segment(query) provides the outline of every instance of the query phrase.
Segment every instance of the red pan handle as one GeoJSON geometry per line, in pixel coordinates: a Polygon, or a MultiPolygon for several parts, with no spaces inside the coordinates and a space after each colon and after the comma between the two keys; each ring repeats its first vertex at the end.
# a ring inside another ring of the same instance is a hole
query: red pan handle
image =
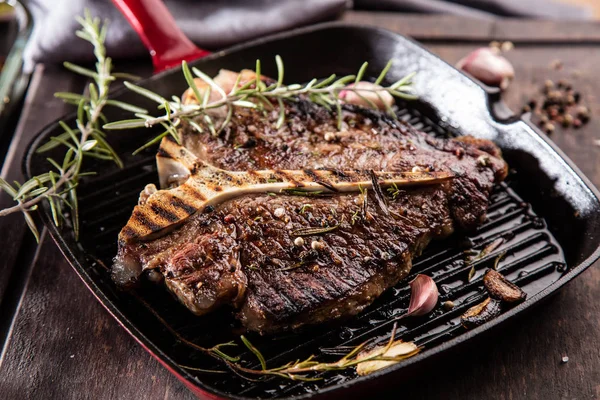
{"type": "Polygon", "coordinates": [[[112,0],[138,34],[149,51],[152,58],[155,73],[180,65],[183,60],[192,61],[210,54],[210,52],[200,49],[193,44],[177,26],[174,19],[162,0],[112,0]]]}

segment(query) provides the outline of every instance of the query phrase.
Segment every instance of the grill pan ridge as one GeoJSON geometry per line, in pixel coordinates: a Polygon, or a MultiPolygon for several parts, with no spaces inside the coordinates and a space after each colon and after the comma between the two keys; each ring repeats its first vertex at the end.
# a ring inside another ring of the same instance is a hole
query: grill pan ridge
{"type": "MultiPolygon", "coordinates": [[[[393,374],[401,380],[404,371],[503,322],[546,297],[591,264],[598,256],[598,245],[591,237],[599,223],[597,213],[600,208],[597,192],[560,153],[522,121],[495,119],[489,111],[490,104],[498,100],[495,93],[484,89],[408,39],[382,30],[336,24],[325,24],[237,47],[195,63],[210,75],[221,67],[234,69],[251,66],[256,58],[268,59],[279,53],[286,60],[304,60],[286,64],[286,76],[298,81],[335,72],[350,73],[366,59],[371,62],[373,76],[392,56],[401,63],[390,70],[391,80],[415,69],[419,71],[416,86],[422,100],[400,105],[399,118],[432,135],[468,134],[493,139],[502,147],[509,165],[514,169],[505,183],[496,186],[491,197],[487,220],[481,227],[465,236],[457,234],[446,240],[433,243],[416,259],[409,277],[383,295],[359,315],[341,323],[305,329],[298,333],[263,338],[251,334],[252,343],[263,351],[268,365],[274,366],[315,354],[320,360],[335,360],[349,346],[355,346],[368,339],[376,343],[388,340],[394,321],[406,311],[410,295],[407,282],[419,272],[432,276],[440,288],[440,302],[451,300],[457,305],[450,312],[437,307],[431,315],[399,321],[397,338],[414,340],[425,349],[421,354],[393,367],[359,379],[353,371],[327,372],[319,382],[297,382],[273,378],[251,383],[232,373],[222,374],[197,373],[180,367],[184,365],[207,369],[224,369],[221,364],[185,345],[166,328],[157,315],[182,337],[206,347],[238,338],[235,321],[226,311],[196,318],[160,287],[145,282],[134,294],[119,291],[113,284],[106,268],[116,253],[118,232],[127,220],[144,185],[157,180],[154,153],[148,151],[136,157],[129,156],[148,133],[135,131],[110,135],[110,140],[124,160],[126,169],[120,170],[102,164],[101,175],[83,180],[79,188],[81,231],[81,243],[75,243],[68,228],[57,229],[52,224],[48,209],[44,209],[42,217],[60,248],[90,289],[108,310],[138,341],[198,395],[211,397],[258,398],[304,398],[331,394],[371,382],[380,376],[393,374]],[[481,276],[500,254],[506,252],[497,269],[528,292],[528,300],[481,327],[465,332],[458,321],[462,312],[486,298],[481,276]],[[505,239],[499,248],[475,263],[476,275],[467,283],[470,265],[465,264],[465,249],[481,250],[499,237],[505,239]],[[348,41],[356,51],[354,55],[347,53],[348,41]],[[317,60],[306,61],[308,53],[317,60]],[[327,56],[328,47],[337,49],[327,56]]],[[[186,84],[178,70],[157,75],[142,85],[165,95],[182,91],[186,84]]],[[[43,158],[33,151],[58,129],[55,124],[47,128],[31,145],[25,164],[27,176],[44,171],[43,158]]],[[[259,367],[253,355],[241,345],[230,354],[242,356],[246,366],[259,367]]],[[[140,101],[129,93],[121,92],[114,95],[125,101],[140,101]]],[[[116,112],[108,118],[124,117],[116,112]]]]}

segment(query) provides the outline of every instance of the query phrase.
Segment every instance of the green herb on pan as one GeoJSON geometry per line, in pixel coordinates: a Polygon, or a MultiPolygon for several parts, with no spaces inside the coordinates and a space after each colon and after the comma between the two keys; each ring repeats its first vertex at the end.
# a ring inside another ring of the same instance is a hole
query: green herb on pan
{"type": "Polygon", "coordinates": [[[106,119],[103,113],[106,106],[116,107],[127,111],[146,114],[146,110],[133,105],[109,99],[108,94],[112,82],[117,79],[112,70],[112,60],[106,56],[104,41],[107,31],[107,25],[86,12],[84,18],[76,18],[82,27],[75,35],[92,44],[96,60],[95,69],[89,69],[67,62],[63,63],[67,69],[91,79],[86,94],[61,92],[54,95],[67,103],[77,106],[77,118],[73,124],[58,122],[63,131],[38,148],[37,153],[44,153],[60,146],[65,150],[63,160],[59,162],[52,158],[47,158],[49,171],[36,176],[25,182],[12,184],[0,178],[0,190],[11,196],[16,203],[14,206],[0,210],[0,217],[17,212],[21,212],[34,236],[39,240],[39,233],[31,214],[43,200],[48,201],[54,224],[60,226],[70,216],[70,221],[77,239],[79,232],[79,228],[77,188],[81,177],[94,173],[83,171],[85,161],[90,158],[114,162],[119,167],[123,166],[122,161],[106,140],[105,135],[100,128],[106,119]]]}

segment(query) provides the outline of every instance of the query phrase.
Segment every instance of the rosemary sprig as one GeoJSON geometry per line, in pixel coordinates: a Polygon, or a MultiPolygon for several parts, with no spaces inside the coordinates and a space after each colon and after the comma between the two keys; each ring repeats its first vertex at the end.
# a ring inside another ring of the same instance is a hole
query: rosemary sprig
{"type": "MultiPolygon", "coordinates": [[[[363,98],[367,91],[379,96],[380,92],[388,92],[394,96],[406,99],[415,99],[411,86],[412,73],[386,87],[368,89],[364,88],[356,89],[352,85],[361,80],[365,74],[368,63],[363,64],[357,74],[338,77],[334,75],[322,80],[313,79],[305,84],[283,84],[284,74],[284,63],[279,55],[275,59],[278,73],[276,82],[268,86],[261,79],[261,61],[257,60],[255,69],[256,79],[241,85],[237,81],[229,93],[225,93],[221,87],[210,77],[196,68],[190,68],[186,62],[182,62],[182,71],[187,83],[197,100],[198,104],[185,104],[177,96],[171,101],[149,90],[125,81],[125,84],[130,90],[157,103],[158,109],[167,111],[162,115],[156,117],[137,113],[137,119],[112,122],[104,125],[104,129],[127,129],[162,125],[166,130],[162,135],[171,134],[175,140],[180,141],[175,128],[185,121],[195,129],[201,132],[205,129],[197,122],[201,120],[213,135],[218,135],[232,121],[234,107],[252,108],[262,110],[271,110],[277,104],[279,113],[276,125],[277,129],[285,123],[285,112],[284,101],[292,101],[299,97],[303,96],[337,114],[338,129],[342,128],[343,123],[342,102],[339,97],[341,91],[353,91],[363,98]],[[217,128],[208,111],[224,107],[226,116],[217,128]],[[203,94],[194,81],[194,75],[204,81],[208,85],[203,94]],[[217,100],[209,101],[211,92],[218,92],[219,96],[217,100]]],[[[378,84],[383,81],[392,64],[391,59],[376,80],[378,84]]],[[[391,116],[395,116],[392,109],[388,107],[387,111],[391,116]]],[[[154,143],[159,140],[157,136],[147,143],[154,143]]],[[[372,101],[366,102],[375,107],[372,101]]]]}
{"type": "MultiPolygon", "coordinates": [[[[322,379],[311,375],[322,372],[341,370],[352,368],[364,363],[376,361],[400,362],[418,353],[421,349],[420,347],[413,353],[396,357],[385,356],[388,350],[397,342],[396,337],[397,323],[394,323],[389,340],[382,350],[371,352],[364,356],[360,353],[369,345],[368,341],[362,343],[357,346],[352,347],[335,362],[318,362],[313,354],[304,360],[297,360],[278,367],[268,368],[266,360],[261,351],[242,335],[240,339],[246,348],[256,356],[261,366],[260,369],[247,368],[241,365],[242,360],[238,357],[231,356],[220,350],[224,347],[236,347],[236,343],[232,341],[216,345],[212,347],[203,347],[186,339],[172,327],[139,295],[134,294],[137,300],[143,304],[178,341],[200,352],[219,360],[243,378],[251,379],[247,376],[275,376],[288,379],[304,381],[310,381],[322,379]]],[[[206,373],[224,373],[219,370],[209,370],[183,365],[178,366],[188,370],[206,373]]]]}
{"type": "Polygon", "coordinates": [[[144,109],[125,103],[108,99],[110,85],[116,78],[112,73],[112,61],[106,54],[104,43],[107,31],[107,23],[101,23],[100,19],[93,18],[87,10],[84,17],[76,17],[82,28],[76,32],[77,36],[91,43],[96,60],[95,71],[67,62],[63,63],[67,69],[91,79],[86,94],[59,92],[54,95],[69,104],[77,105],[77,118],[74,126],[70,126],[62,121],[58,123],[64,132],[51,138],[48,142],[38,148],[37,153],[43,153],[60,146],[65,149],[64,159],[60,163],[48,157],[49,171],[34,177],[21,184],[17,182],[11,184],[0,178],[0,190],[6,192],[18,204],[0,211],[0,217],[18,212],[22,213],[29,228],[39,242],[39,233],[30,212],[36,210],[41,200],[47,200],[50,206],[53,221],[58,227],[67,217],[66,210],[70,215],[71,223],[77,239],[79,231],[77,188],[80,178],[94,173],[82,171],[84,160],[89,157],[104,160],[109,160],[122,167],[122,161],[105,139],[105,135],[101,130],[101,122],[106,120],[103,112],[104,106],[114,106],[131,112],[146,113],[144,109]]]}
{"type": "MultiPolygon", "coordinates": [[[[260,363],[262,369],[255,369],[242,366],[239,362],[230,361],[224,358],[221,359],[226,365],[234,371],[239,373],[243,378],[245,375],[256,376],[275,376],[292,380],[307,381],[313,381],[323,379],[314,375],[320,372],[337,371],[352,368],[364,363],[369,363],[375,361],[382,361],[396,363],[411,357],[419,352],[421,348],[417,348],[410,353],[397,356],[386,356],[387,351],[396,343],[395,339],[396,333],[396,325],[394,325],[390,338],[386,345],[379,350],[363,355],[362,353],[369,342],[364,342],[353,348],[346,354],[334,362],[318,362],[313,354],[306,359],[290,362],[278,367],[268,368],[264,357],[260,351],[245,337],[241,336],[242,343],[256,356],[260,363]]],[[[206,372],[206,370],[181,365],[182,368],[206,372]]]]}

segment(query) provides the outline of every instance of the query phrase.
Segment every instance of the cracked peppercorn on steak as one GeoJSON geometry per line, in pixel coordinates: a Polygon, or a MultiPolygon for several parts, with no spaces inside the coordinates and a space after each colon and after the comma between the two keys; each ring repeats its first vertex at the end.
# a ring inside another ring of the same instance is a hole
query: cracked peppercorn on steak
{"type": "MultiPolygon", "coordinates": [[[[336,113],[303,98],[285,102],[286,123],[277,129],[279,110],[276,101],[271,112],[237,107],[229,124],[216,136],[205,125],[202,133],[185,125],[181,131],[181,146],[168,137],[164,138],[157,155],[162,191],[149,184],[119,238],[119,250],[113,268],[114,281],[127,286],[144,272],[164,284],[193,313],[199,315],[229,307],[247,330],[268,334],[355,315],[410,273],[412,258],[417,257],[432,239],[444,238],[458,229],[472,229],[484,220],[491,188],[506,177],[508,167],[494,143],[467,136],[448,139],[437,139],[381,112],[344,104],[340,130],[336,113]]],[[[216,126],[224,116],[215,116],[216,126]]]]}

